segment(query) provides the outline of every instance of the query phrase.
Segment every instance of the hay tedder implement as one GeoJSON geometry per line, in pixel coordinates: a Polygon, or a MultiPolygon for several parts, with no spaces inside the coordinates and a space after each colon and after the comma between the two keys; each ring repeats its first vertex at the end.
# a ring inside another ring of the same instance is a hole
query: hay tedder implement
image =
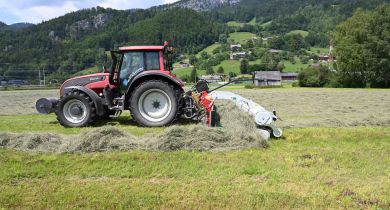
{"type": "Polygon", "coordinates": [[[36,103],[37,112],[44,114],[55,113],[60,124],[66,127],[82,127],[101,119],[120,116],[123,110],[130,110],[132,119],[141,125],[151,127],[163,126],[173,123],[180,115],[188,119],[202,121],[212,127],[219,126],[219,118],[214,101],[219,100],[229,100],[242,110],[253,116],[258,128],[262,131],[266,130],[275,137],[282,137],[282,130],[273,124],[278,118],[275,112],[270,112],[254,102],[239,95],[230,92],[218,91],[221,86],[212,90],[209,89],[207,82],[201,80],[188,91],[184,91],[183,82],[171,73],[172,67],[172,48],[165,42],[163,46],[136,46],[122,47],[117,51],[111,51],[112,63],[110,70],[105,72],[72,78],[64,82],[60,89],[60,98],[41,98],[36,103]]]}

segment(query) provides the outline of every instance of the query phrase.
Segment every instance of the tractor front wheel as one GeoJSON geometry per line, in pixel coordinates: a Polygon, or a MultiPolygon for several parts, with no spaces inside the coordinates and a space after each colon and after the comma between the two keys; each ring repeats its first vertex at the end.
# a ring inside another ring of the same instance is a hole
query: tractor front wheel
{"type": "Polygon", "coordinates": [[[173,122],[176,118],[178,114],[178,107],[179,103],[178,101],[177,94],[174,87],[165,82],[158,80],[154,80],[141,83],[133,92],[130,99],[130,108],[131,114],[134,120],[138,123],[145,126],[152,127],[164,126],[173,122]]]}
{"type": "Polygon", "coordinates": [[[90,97],[86,94],[82,92],[75,90],[77,91],[72,91],[64,95],[60,100],[57,105],[56,116],[57,114],[57,119],[60,123],[62,125],[66,127],[82,127],[87,125],[92,122],[96,115],[96,111],[94,103],[90,97]]]}

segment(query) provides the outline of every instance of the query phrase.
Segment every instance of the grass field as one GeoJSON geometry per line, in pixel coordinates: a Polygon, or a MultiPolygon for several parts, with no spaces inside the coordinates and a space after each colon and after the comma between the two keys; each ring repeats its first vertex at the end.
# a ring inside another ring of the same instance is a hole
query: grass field
{"type": "Polygon", "coordinates": [[[298,34],[299,34],[303,37],[306,37],[308,34],[308,32],[303,30],[293,30],[289,32],[288,31],[287,35],[298,34]]]}
{"type": "Polygon", "coordinates": [[[301,63],[301,61],[297,58],[295,58],[295,62],[296,61],[294,64],[289,61],[283,61],[283,63],[285,67],[283,70],[283,72],[299,72],[304,69],[306,69],[309,65],[310,67],[310,63],[306,64],[301,63]]]}
{"type": "MultiPolygon", "coordinates": [[[[251,99],[260,104],[269,110],[276,109],[278,113],[283,120],[278,123],[284,127],[338,127],[370,125],[375,126],[383,126],[390,125],[390,91],[383,89],[343,89],[321,88],[282,88],[260,89],[245,89],[241,86],[231,86],[226,89],[251,99]]],[[[58,95],[58,90],[46,90],[42,91],[4,91],[0,92],[0,101],[2,108],[0,114],[0,132],[9,131],[20,132],[24,130],[41,132],[45,130],[63,133],[72,132],[72,129],[65,129],[58,125],[54,115],[45,116],[35,114],[35,101],[40,98],[45,96],[54,97],[58,95]],[[12,102],[17,105],[12,105],[12,102]]],[[[131,122],[126,122],[128,114],[121,118],[108,123],[118,124],[124,128],[133,129],[140,129],[131,125],[131,122]]],[[[74,129],[76,133],[81,129],[74,129]]],[[[148,128],[142,128],[142,129],[148,130],[148,128]]]]}
{"type": "MultiPolygon", "coordinates": [[[[271,111],[274,107],[282,120],[278,124],[284,128],[284,138],[280,140],[271,140],[265,149],[248,149],[226,152],[207,152],[187,151],[165,152],[156,151],[152,152],[141,151],[61,154],[49,154],[20,152],[7,149],[0,149],[0,209],[33,209],[70,208],[104,209],[155,208],[166,209],[170,208],[255,209],[352,209],[390,209],[390,105],[390,94],[389,90],[373,89],[321,89],[297,88],[245,89],[239,86],[232,86],[226,89],[252,99],[271,111]]],[[[94,127],[71,129],[62,128],[57,122],[54,115],[43,116],[34,114],[33,103],[39,97],[58,94],[55,90],[40,91],[10,91],[0,92],[0,133],[7,132],[19,133],[30,132],[40,133],[44,132],[71,135],[94,129],[94,127]]],[[[98,125],[114,125],[124,132],[138,136],[160,132],[165,129],[140,128],[132,123],[128,114],[118,119],[104,122],[98,125]]]]}
{"type": "Polygon", "coordinates": [[[231,27],[241,27],[246,23],[243,23],[235,21],[231,21],[227,22],[227,25],[231,27]]]}
{"type": "Polygon", "coordinates": [[[218,208],[241,209],[258,208],[269,209],[304,208],[324,209],[329,208],[379,208],[386,209],[390,207],[390,167],[389,163],[390,128],[307,128],[303,129],[291,129],[286,132],[286,139],[281,141],[273,141],[268,149],[257,149],[222,153],[180,152],[132,152],[52,155],[48,154],[32,154],[0,149],[0,206],[4,208],[32,208],[36,209],[59,208],[96,208],[100,209],[127,208],[218,208]]]}
{"type": "Polygon", "coordinates": [[[221,44],[217,43],[215,43],[207,47],[201,51],[195,56],[200,57],[201,53],[204,52],[209,53],[207,54],[212,55],[213,50],[221,46],[221,44]]]}
{"type": "Polygon", "coordinates": [[[230,33],[228,39],[229,40],[233,39],[235,43],[238,43],[243,44],[247,42],[245,41],[251,39],[251,38],[256,36],[255,34],[248,32],[233,32],[235,33],[230,33]]]}
{"type": "Polygon", "coordinates": [[[262,24],[260,25],[265,28],[268,27],[272,24],[272,21],[267,21],[269,22],[266,22],[262,24]]]}
{"type": "Polygon", "coordinates": [[[231,21],[227,22],[227,25],[231,27],[242,27],[246,24],[252,25],[252,26],[256,25],[256,18],[253,18],[252,20],[247,23],[244,23],[235,21],[231,21]]]}
{"type": "Polygon", "coordinates": [[[310,48],[310,52],[312,52],[318,54],[318,55],[323,54],[328,54],[329,50],[329,48],[325,48],[312,47],[310,48]]]}

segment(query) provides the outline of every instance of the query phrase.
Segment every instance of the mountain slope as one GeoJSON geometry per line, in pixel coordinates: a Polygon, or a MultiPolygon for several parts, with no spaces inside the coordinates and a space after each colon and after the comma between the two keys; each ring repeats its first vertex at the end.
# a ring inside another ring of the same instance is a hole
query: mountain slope
{"type": "Polygon", "coordinates": [[[0,29],[1,29],[7,26],[8,25],[0,21],[0,29]]]}
{"type": "MultiPolygon", "coordinates": [[[[51,78],[63,79],[77,72],[89,67],[103,64],[106,50],[114,49],[121,45],[160,44],[165,40],[169,40],[178,49],[176,53],[195,53],[218,40],[220,34],[227,34],[236,30],[255,33],[260,36],[281,36],[290,31],[297,30],[307,31],[306,40],[313,46],[325,47],[329,42],[332,32],[339,23],[352,15],[356,8],[371,9],[390,0],[356,0],[350,1],[336,0],[193,0],[183,0],[173,4],[151,8],[146,10],[140,9],[123,11],[103,8],[99,7],[73,12],[46,22],[20,30],[0,30],[0,75],[8,79],[36,79],[37,69],[45,69],[51,78]],[[247,22],[255,19],[250,25],[244,23],[242,28],[228,28],[224,23],[231,21],[247,22]]],[[[0,27],[7,28],[5,24],[0,23],[0,27]]]]}
{"type": "Polygon", "coordinates": [[[169,40],[178,49],[177,53],[186,52],[195,52],[216,41],[220,33],[225,32],[225,25],[211,21],[201,14],[189,9],[174,8],[169,10],[142,10],[122,11],[100,8],[94,8],[71,13],[66,15],[23,30],[15,31],[4,30],[0,35],[0,74],[9,79],[27,79],[32,80],[37,77],[36,73],[37,69],[44,69],[53,78],[62,80],[79,71],[95,65],[103,65],[106,50],[111,50],[123,45],[138,45],[142,44],[153,45],[162,44],[164,40],[169,40]]]}

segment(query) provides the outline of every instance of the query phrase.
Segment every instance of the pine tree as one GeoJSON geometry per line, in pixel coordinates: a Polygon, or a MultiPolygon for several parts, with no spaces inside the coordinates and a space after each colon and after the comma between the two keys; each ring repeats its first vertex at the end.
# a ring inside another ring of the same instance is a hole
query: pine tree
{"type": "Polygon", "coordinates": [[[194,67],[191,72],[190,78],[190,82],[192,82],[196,83],[197,81],[197,69],[194,67]]]}
{"type": "Polygon", "coordinates": [[[215,73],[212,67],[211,66],[207,66],[206,69],[206,73],[207,75],[211,75],[215,73]]]}
{"type": "Polygon", "coordinates": [[[249,63],[247,59],[242,59],[240,65],[240,73],[242,74],[246,74],[248,73],[249,63]]]}

